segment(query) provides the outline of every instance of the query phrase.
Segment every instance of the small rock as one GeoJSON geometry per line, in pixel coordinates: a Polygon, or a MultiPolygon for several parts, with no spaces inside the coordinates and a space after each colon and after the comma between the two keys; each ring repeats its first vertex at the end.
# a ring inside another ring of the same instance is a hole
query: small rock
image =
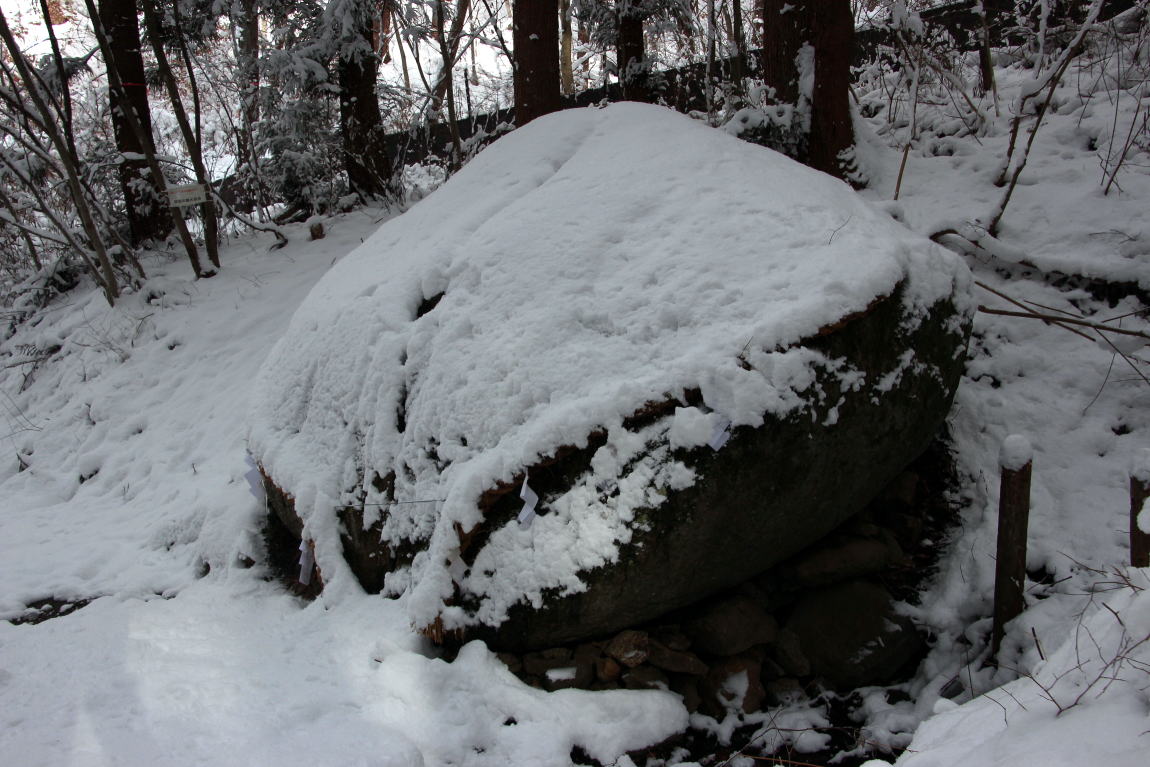
{"type": "Polygon", "coordinates": [[[871,539],[856,539],[836,547],[819,550],[803,558],[795,567],[795,573],[804,587],[809,588],[829,585],[880,572],[890,563],[890,550],[883,541],[871,539]]]}
{"type": "Polygon", "coordinates": [[[559,647],[536,652],[528,653],[522,656],[522,664],[524,673],[531,675],[544,675],[548,670],[572,665],[572,652],[566,648],[559,647]]]}
{"type": "Polygon", "coordinates": [[[677,624],[671,624],[656,627],[650,631],[651,637],[672,650],[685,651],[689,649],[691,645],[691,641],[689,637],[683,633],[681,627],[677,624]]]}
{"type": "Polygon", "coordinates": [[[511,672],[517,674],[522,670],[523,666],[521,659],[517,654],[502,652],[497,654],[497,656],[511,672]]]}
{"type": "Polygon", "coordinates": [[[593,682],[596,676],[596,662],[601,656],[601,647],[590,644],[578,645],[574,653],[574,663],[576,670],[575,687],[586,688],[593,682]]]}
{"type": "Polygon", "coordinates": [[[785,677],[777,679],[772,679],[764,685],[766,699],[771,706],[782,706],[795,703],[805,698],[806,694],[802,684],[796,679],[792,677],[785,677]]]}
{"type": "Polygon", "coordinates": [[[778,634],[776,640],[771,649],[772,658],[786,674],[799,677],[805,677],[811,675],[811,665],[809,660],[803,652],[799,637],[791,630],[784,628],[778,634]]]}
{"type": "Polygon", "coordinates": [[[612,658],[608,657],[598,657],[595,662],[596,678],[601,682],[616,682],[620,677],[622,673],[622,666],[612,658]]]}
{"type": "Polygon", "coordinates": [[[882,493],[884,499],[895,501],[901,504],[906,508],[913,508],[918,499],[918,490],[920,482],[919,475],[911,471],[904,471],[889,484],[882,493]]]}
{"type": "Polygon", "coordinates": [[[628,667],[633,668],[647,661],[649,649],[649,637],[646,632],[635,630],[625,630],[614,637],[608,644],[605,649],[606,654],[628,667]]]}
{"type": "Polygon", "coordinates": [[[650,644],[648,661],[653,665],[664,670],[679,673],[698,676],[705,675],[708,671],[708,666],[695,655],[687,651],[674,650],[657,641],[650,644]]]}
{"type": "Polygon", "coordinates": [[[835,689],[842,690],[887,683],[904,667],[920,657],[926,646],[907,619],[894,613],[891,595],[881,586],[865,581],[854,581],[811,593],[797,604],[787,626],[798,638],[803,652],[810,660],[813,672],[822,677],[835,689]]]}
{"type": "Polygon", "coordinates": [[[642,665],[628,671],[622,676],[623,685],[628,689],[657,689],[670,690],[670,681],[667,675],[661,670],[649,665],[642,665]]]}
{"type": "Polygon", "coordinates": [[[775,619],[748,597],[738,595],[724,599],[687,624],[685,630],[696,650],[718,656],[729,656],[738,654],[757,644],[769,643],[774,640],[778,627],[775,619]]]}
{"type": "Polygon", "coordinates": [[[721,717],[727,710],[734,710],[750,713],[761,710],[766,695],[761,680],[761,665],[751,657],[737,656],[725,660],[713,666],[703,682],[701,689],[704,711],[717,711],[711,715],[721,717]]]}
{"type": "Polygon", "coordinates": [[[692,714],[698,711],[702,701],[700,690],[701,681],[698,677],[682,676],[677,678],[672,678],[672,690],[682,696],[684,706],[688,712],[692,714]]]}
{"type": "Polygon", "coordinates": [[[542,678],[544,689],[551,691],[576,687],[577,668],[573,666],[566,667],[554,668],[546,672],[542,678]]]}

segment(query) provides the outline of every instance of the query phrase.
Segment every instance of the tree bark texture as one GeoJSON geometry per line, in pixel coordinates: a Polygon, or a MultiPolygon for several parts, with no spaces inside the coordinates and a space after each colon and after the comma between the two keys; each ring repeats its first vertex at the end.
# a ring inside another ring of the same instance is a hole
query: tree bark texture
{"type": "Polygon", "coordinates": [[[521,127],[536,118],[560,109],[560,80],[558,18],[558,0],[515,0],[513,11],[513,42],[515,61],[514,87],[515,95],[516,124],[521,127]]]}
{"type": "Polygon", "coordinates": [[[147,241],[163,239],[171,231],[172,223],[167,207],[157,196],[144,155],[155,152],[135,0],[99,0],[99,18],[108,39],[112,59],[105,64],[116,69],[123,84],[126,96],[116,88],[110,89],[110,103],[113,129],[117,148],[124,157],[119,165],[119,177],[126,205],[132,245],[137,246],[147,241]],[[124,113],[125,109],[131,109],[148,145],[144,145],[124,113]]]}
{"type": "Polygon", "coordinates": [[[641,15],[620,1],[621,8],[618,12],[618,49],[617,54],[619,78],[623,91],[623,99],[633,101],[651,101],[649,85],[649,63],[646,58],[643,19],[641,15]]]}
{"type": "Polygon", "coordinates": [[[796,104],[799,96],[799,72],[797,60],[803,45],[812,42],[811,25],[813,14],[807,1],[762,0],[761,9],[763,28],[762,67],[765,84],[774,90],[770,101],[781,104],[796,104]]]}
{"type": "Polygon", "coordinates": [[[854,144],[853,128],[849,103],[850,63],[853,46],[853,18],[849,0],[823,0],[813,15],[814,23],[815,70],[807,164],[816,169],[842,178],[846,177],[847,153],[854,144]]]}
{"type": "Polygon", "coordinates": [[[573,33],[571,0],[561,0],[560,6],[561,20],[561,90],[564,95],[573,95],[575,91],[572,56],[573,52],[573,33]]]}
{"type": "Polygon", "coordinates": [[[365,14],[359,18],[360,29],[355,30],[364,44],[351,52],[344,51],[338,62],[338,69],[340,116],[344,161],[351,191],[363,198],[381,198],[390,196],[392,170],[384,142],[385,134],[375,88],[378,72],[378,60],[374,53],[369,51],[372,34],[370,19],[365,14]]]}
{"type": "Polygon", "coordinates": [[[260,75],[259,66],[259,16],[256,0],[240,0],[240,11],[235,20],[237,30],[239,77],[242,91],[241,102],[241,123],[237,131],[237,146],[240,162],[247,165],[254,164],[254,127],[259,118],[259,107],[258,96],[260,75]]]}

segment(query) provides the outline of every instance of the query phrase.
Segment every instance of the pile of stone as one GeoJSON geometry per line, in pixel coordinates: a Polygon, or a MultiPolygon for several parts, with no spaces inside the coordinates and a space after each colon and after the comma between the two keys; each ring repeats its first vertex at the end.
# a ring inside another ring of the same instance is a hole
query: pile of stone
{"type": "Polygon", "coordinates": [[[933,551],[932,541],[946,514],[937,496],[925,498],[921,477],[909,471],[898,477],[868,509],[834,534],[765,573],[698,604],[606,638],[523,653],[499,653],[506,666],[528,684],[545,689],[666,689],[681,695],[689,711],[720,717],[732,710],[748,713],[799,699],[821,688],[848,691],[862,686],[891,683],[913,670],[925,650],[925,642],[910,621],[895,611],[896,597],[912,593],[933,551]]]}

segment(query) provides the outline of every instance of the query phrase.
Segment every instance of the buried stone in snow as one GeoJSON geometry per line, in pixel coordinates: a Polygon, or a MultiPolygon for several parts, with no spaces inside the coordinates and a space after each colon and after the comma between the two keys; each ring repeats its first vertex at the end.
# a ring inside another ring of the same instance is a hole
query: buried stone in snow
{"type": "Polygon", "coordinates": [[[845,184],[659,107],[622,104],[550,115],[496,142],[435,193],[389,223],[329,272],[304,302],[262,369],[251,448],[269,481],[271,505],[295,535],[312,540],[328,599],[360,586],[402,598],[413,624],[435,636],[454,631],[519,650],[605,634],[659,615],[759,573],[826,534],[857,511],[929,443],[945,415],[962,367],[968,316],[965,268],[953,257],[863,203],[845,184]]]}

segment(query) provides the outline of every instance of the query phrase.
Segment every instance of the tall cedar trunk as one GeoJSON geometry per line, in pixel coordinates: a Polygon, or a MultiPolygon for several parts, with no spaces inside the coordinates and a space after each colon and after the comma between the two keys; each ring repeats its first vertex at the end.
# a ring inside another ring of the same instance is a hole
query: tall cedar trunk
{"type": "Polygon", "coordinates": [[[515,60],[514,88],[515,94],[516,125],[522,126],[536,118],[561,109],[558,22],[558,0],[516,0],[513,10],[513,44],[515,60]]]}
{"type": "Polygon", "coordinates": [[[109,41],[112,60],[106,64],[117,69],[127,95],[126,101],[117,89],[110,89],[110,105],[117,150],[126,156],[119,165],[119,177],[126,205],[132,244],[137,246],[147,241],[164,239],[171,230],[172,222],[167,207],[154,193],[147,162],[143,158],[144,153],[155,152],[135,0],[99,0],[99,17],[109,41]],[[122,110],[132,109],[149,146],[144,147],[122,110]]]}
{"type": "Polygon", "coordinates": [[[811,40],[811,20],[812,12],[806,0],[763,0],[761,8],[763,19],[763,58],[762,65],[765,84],[773,89],[772,102],[783,104],[794,104],[798,101],[799,91],[797,57],[804,44],[811,40]]]}
{"type": "Polygon", "coordinates": [[[804,140],[797,142],[799,156],[795,158],[819,170],[844,178],[850,168],[845,167],[846,153],[854,142],[849,102],[850,62],[853,45],[853,19],[849,0],[764,0],[761,7],[763,15],[763,71],[765,83],[773,89],[772,102],[782,104],[800,104],[800,58],[805,45],[811,45],[814,55],[813,89],[810,95],[810,126],[804,140]]]}
{"type": "MultiPolygon", "coordinates": [[[[386,197],[390,195],[392,168],[387,156],[381,114],[375,90],[379,62],[375,55],[360,48],[354,53],[345,53],[338,62],[340,116],[345,168],[351,190],[362,198],[386,197]]],[[[361,28],[356,30],[362,41],[370,41],[372,36],[370,20],[364,16],[357,20],[361,28]]]]}
{"type": "Polygon", "coordinates": [[[619,76],[624,99],[635,101],[650,101],[648,63],[646,59],[643,20],[641,14],[631,9],[627,0],[618,0],[618,49],[617,53],[619,76]]]}
{"type": "Polygon", "coordinates": [[[242,91],[241,100],[241,124],[237,132],[237,146],[240,162],[249,166],[254,164],[254,127],[259,118],[258,90],[259,86],[259,20],[256,0],[240,0],[239,16],[235,19],[238,39],[239,78],[242,91]]]}
{"type": "Polygon", "coordinates": [[[849,103],[850,63],[853,46],[853,18],[849,0],[822,0],[814,17],[815,70],[807,164],[816,169],[846,179],[849,161],[847,154],[855,142],[849,103]]]}

